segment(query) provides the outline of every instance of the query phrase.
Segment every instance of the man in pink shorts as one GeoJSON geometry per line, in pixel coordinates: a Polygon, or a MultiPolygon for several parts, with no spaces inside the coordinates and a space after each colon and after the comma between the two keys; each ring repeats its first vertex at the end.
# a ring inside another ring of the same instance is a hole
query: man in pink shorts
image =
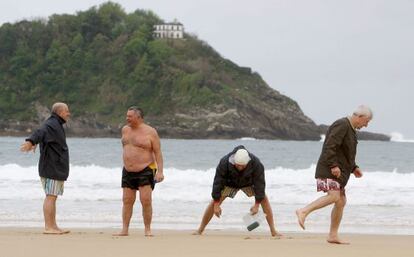
{"type": "Polygon", "coordinates": [[[349,244],[339,239],[338,235],[338,231],[346,202],[345,187],[352,172],[356,178],[362,177],[362,172],[355,162],[357,142],[356,130],[366,127],[374,115],[368,106],[360,106],[348,117],[342,118],[334,122],[329,128],[327,132],[320,157],[317,164],[315,176],[317,183],[317,191],[322,191],[327,194],[317,199],[303,208],[296,210],[299,225],[305,230],[304,222],[306,218],[311,212],[329,205],[334,204],[331,214],[331,222],[329,235],[327,239],[328,243],[343,244],[349,244]]]}

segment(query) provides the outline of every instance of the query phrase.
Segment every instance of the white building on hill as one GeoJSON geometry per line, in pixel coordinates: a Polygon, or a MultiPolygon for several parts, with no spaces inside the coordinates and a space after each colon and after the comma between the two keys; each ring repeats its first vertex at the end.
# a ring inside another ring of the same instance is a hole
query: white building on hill
{"type": "Polygon", "coordinates": [[[182,39],[184,35],[184,29],[183,24],[180,23],[175,21],[175,22],[154,25],[154,37],[157,38],[165,38],[182,39]]]}

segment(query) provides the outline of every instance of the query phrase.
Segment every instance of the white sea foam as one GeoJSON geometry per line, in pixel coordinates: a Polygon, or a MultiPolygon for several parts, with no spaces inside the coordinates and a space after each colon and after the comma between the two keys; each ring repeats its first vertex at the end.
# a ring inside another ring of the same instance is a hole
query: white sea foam
{"type": "Polygon", "coordinates": [[[325,134],[321,134],[320,136],[320,140],[318,141],[323,142],[325,141],[326,135],[325,134]]]}
{"type": "MultiPolygon", "coordinates": [[[[382,205],[391,206],[414,205],[414,173],[399,173],[395,171],[378,171],[374,172],[365,172],[363,178],[355,179],[352,175],[347,187],[347,194],[353,201],[349,204],[362,205],[382,205]]],[[[77,201],[84,200],[95,201],[118,200],[120,196],[120,190],[121,168],[108,168],[91,165],[89,166],[71,166],[70,176],[65,185],[65,198],[77,201]]],[[[211,199],[211,190],[215,169],[211,168],[206,170],[190,169],[183,170],[174,168],[165,168],[165,181],[156,185],[157,190],[154,191],[154,195],[158,200],[165,201],[206,202],[211,199]]],[[[319,195],[315,190],[315,181],[314,176],[315,164],[305,169],[293,169],[278,167],[266,170],[266,191],[271,201],[277,204],[305,204],[319,195]]],[[[16,164],[0,165],[0,199],[41,199],[43,195],[39,183],[37,167],[22,167],[16,164]]],[[[235,202],[249,202],[250,200],[244,197],[236,197],[235,202]]]]}
{"type": "MultiPolygon", "coordinates": [[[[395,171],[378,171],[374,172],[366,172],[361,179],[351,178],[347,187],[348,207],[343,222],[343,232],[364,233],[414,234],[414,223],[411,216],[414,211],[414,173],[399,173],[395,171]]],[[[65,185],[65,192],[58,204],[58,218],[66,227],[119,227],[121,223],[122,197],[121,181],[121,168],[109,168],[93,165],[87,166],[72,166],[69,178],[65,185]]],[[[156,185],[153,195],[154,217],[153,216],[154,228],[175,229],[195,229],[198,225],[203,212],[211,197],[211,190],[215,169],[179,169],[166,167],[165,172],[165,181],[156,185]]],[[[41,207],[44,196],[40,184],[36,166],[24,167],[14,164],[0,165],[0,226],[43,226],[41,207]]],[[[299,231],[294,213],[295,209],[303,206],[324,194],[316,192],[314,176],[315,164],[303,169],[293,169],[278,167],[266,170],[266,192],[273,207],[279,229],[283,231],[299,231]]],[[[223,216],[219,219],[212,219],[209,229],[244,229],[242,217],[249,209],[254,200],[239,192],[233,200],[228,200],[223,203],[223,216]]],[[[330,208],[324,208],[307,220],[308,230],[315,232],[324,232],[329,218],[330,208]]],[[[142,228],[142,218],[137,210],[130,226],[142,228]]],[[[257,231],[267,231],[266,226],[261,226],[257,231]]],[[[136,203],[135,208],[141,208],[136,203]]]]}
{"type": "Polygon", "coordinates": [[[414,139],[405,139],[403,135],[404,134],[402,134],[398,132],[395,132],[391,133],[391,141],[396,142],[403,142],[414,143],[414,139]]]}
{"type": "Polygon", "coordinates": [[[243,138],[239,138],[238,140],[251,141],[257,140],[255,139],[257,138],[249,137],[241,137],[243,138]]]}

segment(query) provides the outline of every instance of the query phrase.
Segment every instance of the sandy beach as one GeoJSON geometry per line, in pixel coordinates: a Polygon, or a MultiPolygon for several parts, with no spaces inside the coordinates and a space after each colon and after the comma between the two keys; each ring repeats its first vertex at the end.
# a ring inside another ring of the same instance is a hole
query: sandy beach
{"type": "Polygon", "coordinates": [[[0,228],[0,257],[18,257],[23,256],[40,257],[47,256],[44,252],[53,253],[54,257],[65,256],[85,256],[92,257],[97,256],[101,257],[126,256],[178,256],[182,257],[187,256],[232,256],[245,257],[258,256],[262,257],[269,256],[296,256],[300,257],[327,256],[331,257],[338,256],[374,256],[379,257],[384,256],[413,256],[414,246],[414,236],[384,235],[370,235],[348,234],[343,235],[344,239],[350,241],[351,245],[333,245],[325,242],[325,235],[321,234],[297,233],[299,234],[285,233],[281,239],[272,238],[264,234],[250,234],[246,232],[234,231],[206,231],[206,235],[198,236],[191,235],[191,231],[154,230],[155,237],[150,238],[144,237],[142,230],[132,230],[130,237],[116,237],[111,234],[117,231],[113,229],[72,229],[70,234],[57,236],[53,235],[43,235],[41,228],[0,228]]]}

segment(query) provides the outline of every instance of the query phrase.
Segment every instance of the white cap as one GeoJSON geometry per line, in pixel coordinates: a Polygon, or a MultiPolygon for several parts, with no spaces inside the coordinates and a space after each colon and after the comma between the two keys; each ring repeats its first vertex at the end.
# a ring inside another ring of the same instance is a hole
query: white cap
{"type": "Polygon", "coordinates": [[[247,164],[251,159],[248,154],[247,150],[243,149],[240,149],[236,151],[234,158],[235,164],[242,165],[247,165],[247,164]]]}

